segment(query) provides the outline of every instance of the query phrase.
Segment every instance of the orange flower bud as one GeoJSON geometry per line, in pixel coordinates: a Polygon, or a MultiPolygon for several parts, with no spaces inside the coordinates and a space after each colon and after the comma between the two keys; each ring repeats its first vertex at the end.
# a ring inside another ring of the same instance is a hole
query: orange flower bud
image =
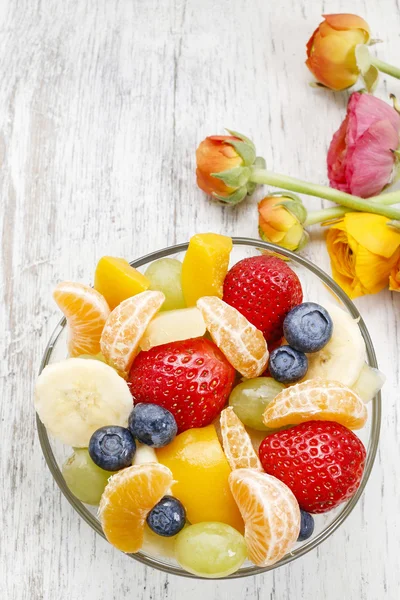
{"type": "Polygon", "coordinates": [[[314,32],[307,44],[307,59],[306,64],[317,80],[324,85],[333,90],[342,90],[355,84],[360,74],[360,70],[357,64],[355,53],[356,46],[368,43],[370,36],[370,30],[366,21],[357,15],[349,14],[334,14],[332,15],[324,15],[324,20],[314,32]]]}
{"type": "Polygon", "coordinates": [[[306,218],[307,212],[300,199],[294,195],[287,195],[280,193],[265,197],[258,205],[259,217],[259,233],[262,240],[276,244],[292,251],[300,250],[308,242],[308,234],[304,229],[302,224],[306,218]]]}
{"type": "Polygon", "coordinates": [[[238,204],[247,196],[254,192],[256,185],[250,179],[252,167],[265,168],[265,160],[261,157],[257,157],[254,144],[250,139],[243,135],[234,131],[228,130],[231,135],[227,136],[211,136],[202,141],[196,151],[197,168],[196,173],[198,186],[205,192],[220,202],[232,205],[238,204]]]}
{"type": "Polygon", "coordinates": [[[196,151],[196,156],[197,168],[196,173],[198,186],[206,193],[209,194],[216,192],[220,195],[227,196],[232,193],[236,189],[226,185],[223,181],[216,178],[210,174],[217,173],[240,166],[243,166],[244,162],[242,158],[235,149],[228,141],[240,141],[240,139],[234,136],[210,136],[203,140],[200,144],[196,151]]]}

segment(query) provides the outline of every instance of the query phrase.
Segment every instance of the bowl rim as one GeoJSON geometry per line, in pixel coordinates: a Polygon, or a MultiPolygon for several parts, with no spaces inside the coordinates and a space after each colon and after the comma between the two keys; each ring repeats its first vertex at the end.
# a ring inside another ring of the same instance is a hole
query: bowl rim
{"type": "MultiPolygon", "coordinates": [[[[340,527],[355,507],[365,488],[375,461],[379,441],[381,421],[381,393],[379,392],[372,401],[371,422],[371,429],[367,452],[367,458],[361,483],[356,493],[350,500],[343,504],[342,510],[330,524],[315,537],[286,555],[279,561],[272,566],[264,567],[252,566],[241,568],[236,572],[228,576],[214,579],[219,580],[232,579],[261,574],[283,566],[306,554],[321,544],[340,527]]],[[[239,237],[232,237],[233,246],[248,246],[282,255],[312,272],[341,300],[353,318],[357,319],[359,327],[366,345],[368,364],[374,368],[378,368],[376,356],[369,332],[356,306],[338,284],[326,273],[307,259],[279,246],[253,238],[239,237]]],[[[67,486],[55,458],[46,429],[36,412],[36,422],[40,444],[48,467],[61,491],[78,514],[101,536],[105,539],[100,523],[84,504],[75,497],[67,486]]],[[[196,579],[208,579],[190,573],[178,566],[171,565],[158,558],[140,552],[136,554],[127,554],[132,558],[143,564],[173,575],[196,579]]],[[[155,260],[183,251],[188,248],[189,242],[185,242],[154,251],[130,262],[131,266],[137,268],[155,260]]],[[[53,331],[44,352],[39,369],[39,375],[49,362],[53,349],[66,324],[66,319],[62,318],[53,331]]]]}

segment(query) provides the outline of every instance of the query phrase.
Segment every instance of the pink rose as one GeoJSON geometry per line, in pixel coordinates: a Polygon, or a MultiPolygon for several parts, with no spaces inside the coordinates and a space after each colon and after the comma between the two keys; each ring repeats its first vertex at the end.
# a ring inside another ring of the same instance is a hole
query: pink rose
{"type": "Polygon", "coordinates": [[[351,96],[348,103],[346,118],[332,138],[327,157],[328,173],[330,184],[333,188],[365,198],[379,194],[386,185],[392,180],[396,158],[394,152],[399,146],[400,124],[400,116],[395,109],[383,101],[371,95],[364,93],[355,92],[351,96]]]}

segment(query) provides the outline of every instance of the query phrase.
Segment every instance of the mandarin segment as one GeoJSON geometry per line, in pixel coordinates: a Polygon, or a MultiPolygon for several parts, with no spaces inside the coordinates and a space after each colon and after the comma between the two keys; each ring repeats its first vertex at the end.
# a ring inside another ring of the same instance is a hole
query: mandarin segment
{"type": "Polygon", "coordinates": [[[122,258],[108,256],[104,256],[99,261],[96,268],[95,275],[94,288],[102,294],[106,299],[111,311],[123,301],[130,297],[147,290],[150,285],[150,281],[141,273],[130,265],[128,261],[122,258]]]}
{"type": "Polygon", "coordinates": [[[263,423],[270,428],[277,428],[287,425],[295,425],[311,420],[334,421],[339,423],[350,429],[360,429],[365,425],[368,414],[365,404],[355,392],[340,382],[325,380],[321,378],[315,378],[292,386],[279,393],[276,397],[267,407],[263,415],[263,423]]]}
{"type": "Polygon", "coordinates": [[[100,352],[100,339],[105,324],[110,314],[110,309],[105,299],[99,292],[84,284],[65,281],[58,284],[53,293],[53,297],[61,311],[62,311],[67,320],[68,328],[68,348],[70,356],[74,357],[84,354],[95,355],[100,352]]]}
{"type": "Polygon", "coordinates": [[[108,364],[114,368],[125,378],[127,378],[132,363],[139,350],[139,343],[145,331],[151,320],[159,310],[165,298],[161,292],[155,291],[145,291],[124,301],[112,311],[105,325],[101,338],[101,351],[108,364]]]}
{"type": "Polygon", "coordinates": [[[213,521],[226,523],[243,532],[243,522],[229,488],[228,479],[231,470],[218,439],[214,425],[209,425],[205,427],[190,429],[180,434],[167,446],[156,451],[159,462],[165,465],[171,470],[175,482],[172,488],[172,494],[182,502],[187,512],[187,518],[191,524],[207,521],[213,521]]]}
{"type": "Polygon", "coordinates": [[[234,368],[247,378],[253,378],[259,376],[265,370],[269,356],[267,344],[262,333],[253,325],[235,308],[229,305],[216,296],[201,297],[196,304],[203,316],[207,328],[216,344],[225,355],[234,368]]]}
{"type": "Polygon", "coordinates": [[[123,552],[132,553],[138,552],[142,548],[146,518],[151,510],[168,491],[172,483],[172,475],[170,470],[166,467],[157,463],[149,463],[130,467],[123,470],[111,477],[102,495],[99,508],[99,517],[105,536],[110,543],[123,552]]]}
{"type": "Polygon", "coordinates": [[[232,239],[226,236],[210,233],[196,234],[190,239],[189,246],[184,258],[182,268],[182,288],[186,303],[188,307],[195,305],[198,299],[204,296],[215,295],[222,298],[223,290],[223,283],[228,270],[230,253],[232,249],[232,239]]]}
{"type": "Polygon", "coordinates": [[[261,473],[253,469],[238,469],[231,472],[229,479],[230,488],[245,522],[245,537],[250,559],[258,566],[266,567],[274,564],[290,552],[299,535],[300,527],[300,510],[296,498],[286,485],[274,477],[265,473],[261,473]]]}
{"type": "Polygon", "coordinates": [[[222,438],[224,452],[227,459],[232,470],[244,468],[251,468],[259,471],[263,471],[260,461],[253,447],[250,437],[241,421],[236,415],[232,407],[228,407],[221,412],[220,419],[221,434],[222,438]]]}

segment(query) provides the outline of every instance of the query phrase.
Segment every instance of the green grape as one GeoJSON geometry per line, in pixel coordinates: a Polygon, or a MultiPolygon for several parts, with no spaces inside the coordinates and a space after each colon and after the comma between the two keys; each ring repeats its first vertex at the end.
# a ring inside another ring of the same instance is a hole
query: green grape
{"type": "Polygon", "coordinates": [[[71,456],[67,459],[62,468],[62,473],[67,485],[73,494],[81,501],[88,504],[93,505],[99,504],[100,499],[108,480],[114,473],[103,470],[94,463],[90,457],[87,449],[83,448],[77,448],[71,456]]]}
{"type": "Polygon", "coordinates": [[[176,559],[183,568],[193,574],[209,578],[224,577],[237,571],[245,560],[247,556],[247,550],[245,541],[242,535],[230,525],[218,522],[201,522],[187,527],[177,535],[175,547],[176,559]]]}
{"type": "Polygon", "coordinates": [[[232,391],[229,399],[229,403],[240,420],[247,426],[260,431],[266,431],[270,430],[262,423],[262,416],[267,405],[286,387],[270,377],[259,377],[253,379],[247,380],[236,386],[232,391]]]}
{"type": "Polygon", "coordinates": [[[78,358],[84,359],[88,359],[97,360],[101,362],[106,363],[106,361],[102,353],[99,353],[95,355],[83,354],[78,356],[78,358]]]}
{"type": "Polygon", "coordinates": [[[163,292],[166,298],[162,306],[161,310],[171,310],[185,308],[186,304],[183,295],[181,281],[182,264],[178,259],[164,258],[151,263],[144,274],[150,281],[150,289],[163,292]]]}

